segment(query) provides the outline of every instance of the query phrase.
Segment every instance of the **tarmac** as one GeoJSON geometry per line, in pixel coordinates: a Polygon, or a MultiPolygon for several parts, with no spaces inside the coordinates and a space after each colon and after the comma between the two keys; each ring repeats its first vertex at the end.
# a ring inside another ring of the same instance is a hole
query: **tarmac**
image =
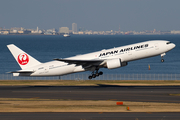
{"type": "MultiPolygon", "coordinates": [[[[180,103],[180,86],[129,86],[107,85],[100,85],[98,86],[0,86],[0,98],[28,98],[49,99],[72,100],[108,100],[121,101],[144,102],[149,102],[172,103],[180,103]]],[[[171,113],[163,112],[140,112],[142,113],[136,112],[110,112],[112,113],[106,112],[85,112],[81,113],[77,112],[66,112],[68,113],[60,112],[56,113],[56,112],[37,113],[31,112],[32,113],[24,112],[12,113],[0,112],[0,119],[16,119],[20,120],[23,119],[35,119],[33,120],[40,119],[58,119],[65,120],[71,119],[76,120],[85,120],[96,119],[101,120],[106,119],[117,120],[142,120],[140,119],[147,120],[157,120],[161,119],[166,120],[180,120],[180,114],[177,112],[169,112],[171,113]]]]}
{"type": "Polygon", "coordinates": [[[100,85],[98,86],[0,86],[0,98],[31,98],[48,99],[77,100],[109,100],[128,101],[147,102],[154,102],[175,103],[180,103],[180,86],[127,86],[107,85],[100,85]]]}
{"type": "Polygon", "coordinates": [[[125,113],[61,113],[57,112],[59,113],[0,113],[0,116],[1,120],[42,120],[40,119],[45,120],[179,120],[180,118],[180,117],[179,113],[127,113],[129,112],[125,113]]]}

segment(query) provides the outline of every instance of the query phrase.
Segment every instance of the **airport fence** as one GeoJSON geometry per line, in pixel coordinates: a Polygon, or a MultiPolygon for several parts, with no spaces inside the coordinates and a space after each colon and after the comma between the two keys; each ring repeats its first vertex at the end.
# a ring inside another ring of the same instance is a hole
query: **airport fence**
{"type": "MultiPolygon", "coordinates": [[[[180,80],[180,74],[104,74],[100,76],[93,79],[91,80],[180,80]]],[[[0,80],[88,80],[88,78],[89,74],[71,74],[62,76],[46,77],[30,77],[18,76],[14,76],[11,74],[0,74],[0,80]]]]}

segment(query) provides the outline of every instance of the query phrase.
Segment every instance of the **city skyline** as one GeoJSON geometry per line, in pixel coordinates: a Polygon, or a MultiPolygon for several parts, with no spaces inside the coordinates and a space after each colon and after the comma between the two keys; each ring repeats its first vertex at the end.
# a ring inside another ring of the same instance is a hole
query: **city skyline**
{"type": "Polygon", "coordinates": [[[43,2],[40,0],[15,0],[17,1],[2,0],[0,6],[0,16],[1,20],[0,23],[0,27],[7,28],[15,27],[32,28],[36,28],[37,26],[42,29],[49,29],[54,28],[59,29],[59,27],[67,27],[71,29],[72,23],[77,23],[78,28],[83,28],[88,30],[99,31],[104,31],[113,30],[118,31],[120,26],[122,31],[135,31],[152,30],[156,29],[157,31],[178,30],[180,29],[180,23],[179,25],[180,18],[179,14],[180,10],[179,6],[180,2],[179,0],[171,0],[173,1],[165,0],[111,0],[113,1],[105,0],[86,0],[88,1],[80,0],[43,0],[43,2]]]}
{"type": "Polygon", "coordinates": [[[39,34],[44,35],[65,35],[65,34],[69,36],[70,34],[81,35],[165,35],[176,34],[180,34],[180,30],[176,30],[160,31],[155,30],[157,29],[152,30],[138,31],[121,31],[119,25],[119,30],[117,31],[112,30],[108,31],[98,31],[86,30],[82,28],[78,30],[77,29],[77,25],[76,23],[72,23],[72,30],[71,30],[67,27],[60,27],[58,32],[58,30],[54,28],[50,29],[39,29],[38,25],[36,29],[32,29],[20,27],[13,27],[9,29],[7,29],[0,27],[0,35],[9,35],[9,34],[13,35],[17,34],[22,35],[24,34],[35,35],[39,34]]]}

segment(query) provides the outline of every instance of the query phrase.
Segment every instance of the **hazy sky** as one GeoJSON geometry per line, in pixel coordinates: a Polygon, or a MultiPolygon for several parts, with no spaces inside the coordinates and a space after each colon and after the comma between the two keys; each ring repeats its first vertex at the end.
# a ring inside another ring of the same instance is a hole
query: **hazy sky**
{"type": "Polygon", "coordinates": [[[126,31],[133,30],[138,31],[149,30],[153,30],[153,29],[166,31],[167,30],[180,30],[180,0],[0,0],[0,27],[10,28],[13,27],[36,28],[37,26],[41,29],[46,29],[64,27],[69,27],[69,29],[72,29],[72,24],[73,22],[77,23],[78,28],[83,27],[88,30],[98,31],[115,30],[119,30],[119,24],[122,31],[126,31]]]}

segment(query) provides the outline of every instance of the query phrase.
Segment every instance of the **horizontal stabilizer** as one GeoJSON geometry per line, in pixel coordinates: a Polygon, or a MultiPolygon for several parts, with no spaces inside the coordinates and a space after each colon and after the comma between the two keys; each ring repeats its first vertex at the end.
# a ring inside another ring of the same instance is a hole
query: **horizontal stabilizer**
{"type": "Polygon", "coordinates": [[[15,71],[7,72],[8,73],[32,73],[36,71],[33,70],[19,70],[15,71]]]}

